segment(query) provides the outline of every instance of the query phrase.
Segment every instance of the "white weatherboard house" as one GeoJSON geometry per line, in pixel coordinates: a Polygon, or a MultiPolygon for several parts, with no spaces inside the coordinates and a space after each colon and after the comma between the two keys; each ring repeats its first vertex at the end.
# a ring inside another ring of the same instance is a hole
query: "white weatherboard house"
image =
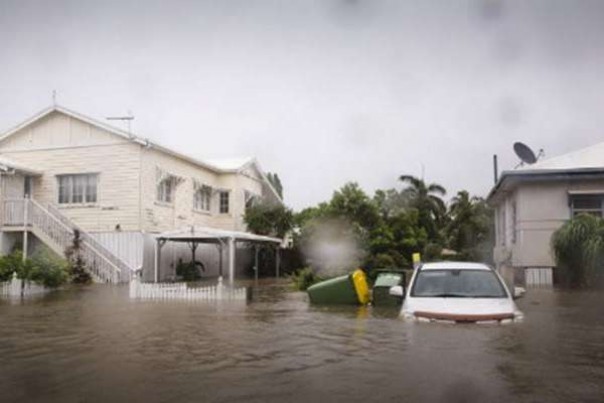
{"type": "Polygon", "coordinates": [[[497,266],[504,271],[513,272],[518,283],[524,281],[528,284],[551,284],[555,266],[555,262],[550,245],[552,234],[570,218],[581,213],[595,214],[602,217],[604,213],[604,142],[590,147],[508,171],[504,171],[489,195],[488,201],[496,210],[496,238],[494,250],[494,259],[497,266]]]}
{"type": "MultiPolygon", "coordinates": [[[[283,203],[254,158],[224,161],[203,161],[167,148],[62,107],[52,106],[0,136],[1,250],[6,254],[19,245],[29,254],[42,242],[60,254],[71,244],[76,233],[83,239],[82,253],[96,281],[115,282],[129,281],[132,270],[142,267],[145,278],[159,280],[172,277],[177,259],[191,260],[191,253],[205,265],[208,275],[222,273],[222,259],[233,262],[236,253],[244,255],[236,246],[255,242],[276,244],[279,240],[254,236],[245,232],[243,217],[246,206],[260,199],[270,203],[283,203]],[[167,247],[160,248],[168,240],[187,240],[167,247]],[[188,233],[186,238],[177,238],[176,233],[188,233]],[[166,237],[159,241],[161,234],[173,234],[166,237]]],[[[237,268],[229,264],[229,275],[232,280],[235,270],[243,270],[249,258],[239,260],[237,268]]]]}

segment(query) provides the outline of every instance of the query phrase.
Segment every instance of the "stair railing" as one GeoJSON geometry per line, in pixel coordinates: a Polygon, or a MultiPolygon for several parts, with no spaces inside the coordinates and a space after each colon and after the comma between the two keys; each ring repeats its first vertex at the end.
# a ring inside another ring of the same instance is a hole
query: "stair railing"
{"type": "Polygon", "coordinates": [[[104,282],[116,283],[129,281],[131,271],[129,267],[95,239],[72,222],[54,207],[47,209],[35,200],[26,198],[27,199],[3,199],[2,225],[7,226],[17,226],[30,227],[34,230],[38,230],[58,246],[65,249],[73,244],[75,230],[79,231],[81,240],[80,253],[92,275],[104,282]]]}

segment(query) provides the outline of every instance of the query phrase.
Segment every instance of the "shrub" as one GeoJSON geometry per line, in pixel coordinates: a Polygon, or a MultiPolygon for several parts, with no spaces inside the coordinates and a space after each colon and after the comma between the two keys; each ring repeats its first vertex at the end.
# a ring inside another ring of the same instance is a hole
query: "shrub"
{"type": "Polygon", "coordinates": [[[28,279],[35,282],[50,288],[56,288],[66,283],[69,278],[69,263],[64,259],[59,257],[45,247],[39,250],[32,256],[28,275],[28,279]]]}
{"type": "Polygon", "coordinates": [[[198,266],[204,267],[200,263],[195,261],[185,262],[180,258],[176,267],[176,272],[177,276],[181,277],[185,281],[196,281],[201,279],[201,274],[198,266]]]}
{"type": "Polygon", "coordinates": [[[556,259],[557,265],[561,271],[563,281],[566,285],[576,287],[595,286],[604,276],[604,234],[604,219],[589,215],[579,215],[566,223],[552,235],[551,243],[556,259]]]}
{"type": "Polygon", "coordinates": [[[92,278],[89,272],[87,271],[85,263],[83,259],[80,254],[77,254],[72,256],[68,263],[68,270],[69,274],[70,282],[74,284],[92,284],[92,278]]]}
{"type": "Polygon", "coordinates": [[[312,285],[323,280],[309,267],[307,267],[297,271],[292,274],[291,278],[293,283],[293,287],[297,290],[304,291],[312,285]]]}
{"type": "Polygon", "coordinates": [[[0,257],[0,281],[7,281],[11,279],[13,272],[17,272],[17,277],[21,279],[38,283],[50,288],[55,288],[60,286],[67,282],[68,278],[68,266],[67,261],[55,255],[49,249],[40,249],[29,259],[24,260],[22,252],[17,250],[8,255],[0,257]]]}
{"type": "Polygon", "coordinates": [[[80,232],[75,229],[72,244],[64,252],[67,259],[69,268],[68,269],[70,282],[74,284],[88,284],[92,283],[92,277],[86,268],[86,264],[80,253],[81,241],[80,232]]]}
{"type": "Polygon", "coordinates": [[[16,271],[18,278],[27,278],[27,273],[31,266],[23,262],[23,255],[21,251],[17,250],[10,254],[0,257],[0,281],[9,281],[12,277],[13,273],[16,271]]]}

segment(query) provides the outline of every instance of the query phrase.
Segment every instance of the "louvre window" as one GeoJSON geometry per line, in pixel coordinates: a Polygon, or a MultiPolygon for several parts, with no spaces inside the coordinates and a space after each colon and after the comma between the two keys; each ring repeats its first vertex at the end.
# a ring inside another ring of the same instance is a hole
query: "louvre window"
{"type": "Polygon", "coordinates": [[[570,201],[571,210],[571,214],[573,217],[581,214],[589,214],[601,217],[603,216],[603,203],[604,195],[572,195],[570,201]]]}
{"type": "Polygon", "coordinates": [[[211,199],[212,191],[210,187],[203,185],[195,188],[194,195],[194,210],[204,211],[208,212],[211,208],[211,199]]]}
{"type": "Polygon", "coordinates": [[[222,214],[228,214],[229,212],[229,197],[230,195],[228,191],[221,191],[219,194],[219,212],[222,214]]]}
{"type": "Polygon", "coordinates": [[[157,201],[165,203],[172,203],[173,200],[174,182],[173,178],[168,177],[163,179],[158,183],[157,190],[157,201]]]}

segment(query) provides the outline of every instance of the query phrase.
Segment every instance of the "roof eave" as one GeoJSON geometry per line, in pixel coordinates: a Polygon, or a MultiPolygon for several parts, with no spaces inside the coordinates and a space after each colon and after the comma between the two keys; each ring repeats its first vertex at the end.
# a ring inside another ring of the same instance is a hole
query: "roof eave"
{"type": "Polygon", "coordinates": [[[253,164],[256,168],[262,177],[264,181],[272,192],[275,197],[279,202],[282,206],[284,203],[282,196],[280,196],[276,190],[273,185],[268,179],[268,177],[261,167],[259,163],[256,158],[252,158],[250,162],[247,165],[253,164]]]}
{"type": "Polygon", "coordinates": [[[21,129],[46,116],[56,111],[108,131],[126,140],[147,148],[153,148],[159,151],[204,168],[219,174],[228,173],[232,173],[237,174],[250,165],[255,165],[262,178],[276,198],[282,205],[284,204],[282,199],[274,188],[261,168],[256,158],[251,158],[239,167],[232,169],[223,169],[214,165],[191,157],[163,146],[146,138],[142,138],[130,133],[79,113],[59,105],[53,105],[44,109],[25,121],[3,133],[0,137],[0,143],[21,129]]]}
{"type": "Polygon", "coordinates": [[[503,171],[499,179],[487,197],[487,203],[491,204],[494,200],[499,192],[504,186],[508,180],[516,179],[523,180],[534,180],[540,177],[546,180],[552,180],[565,179],[582,175],[587,176],[591,176],[604,175],[604,167],[590,167],[588,168],[560,169],[521,170],[523,171],[503,171]]]}

